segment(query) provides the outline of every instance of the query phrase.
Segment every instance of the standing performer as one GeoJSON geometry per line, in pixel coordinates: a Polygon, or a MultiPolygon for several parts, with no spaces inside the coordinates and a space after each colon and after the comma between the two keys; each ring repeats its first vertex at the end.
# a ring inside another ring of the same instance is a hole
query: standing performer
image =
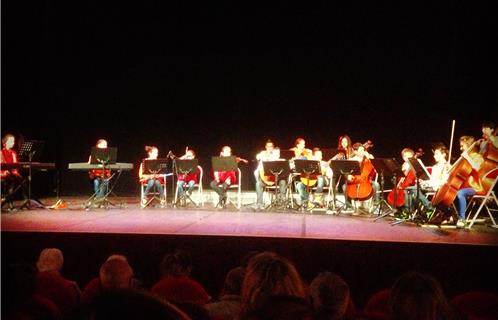
{"type": "MultiPolygon", "coordinates": [[[[1,176],[2,196],[1,203],[3,208],[3,204],[8,204],[10,210],[14,210],[13,203],[13,197],[15,193],[21,186],[23,179],[21,175],[17,169],[12,169],[10,170],[1,170],[1,176]]],[[[13,148],[15,144],[15,136],[11,134],[5,134],[2,140],[2,148],[0,156],[1,156],[0,163],[17,163],[18,159],[17,152],[13,148]]]]}
{"type": "MultiPolygon", "coordinates": [[[[162,208],[166,205],[166,201],[164,193],[164,186],[166,182],[164,174],[145,174],[143,166],[144,162],[142,161],[139,168],[139,182],[147,185],[143,193],[143,197],[141,200],[141,206],[144,207],[147,205],[148,201],[147,197],[151,189],[154,188],[160,195],[160,204],[162,208]]],[[[147,153],[148,157],[143,160],[154,160],[158,158],[159,151],[156,146],[145,146],[145,150],[147,153]]]]}
{"type": "MultiPolygon", "coordinates": [[[[267,140],[265,146],[265,150],[261,151],[255,156],[258,161],[258,168],[253,172],[256,180],[257,210],[264,208],[263,197],[264,188],[265,184],[275,183],[273,176],[264,176],[263,161],[272,161],[285,160],[280,158],[280,148],[275,148],[274,144],[271,140],[267,140]]],[[[281,202],[285,198],[286,194],[287,182],[288,176],[279,176],[279,180],[277,184],[279,189],[280,198],[281,202]]]]}
{"type": "MultiPolygon", "coordinates": [[[[107,192],[108,186],[108,179],[111,175],[111,170],[107,170],[97,169],[93,169],[89,171],[89,176],[92,181],[93,185],[94,194],[96,199],[103,198],[107,192]]],[[[104,149],[108,147],[108,142],[104,139],[99,139],[96,144],[96,147],[104,149]]],[[[90,154],[88,162],[90,164],[92,161],[91,156],[90,154]]]]}

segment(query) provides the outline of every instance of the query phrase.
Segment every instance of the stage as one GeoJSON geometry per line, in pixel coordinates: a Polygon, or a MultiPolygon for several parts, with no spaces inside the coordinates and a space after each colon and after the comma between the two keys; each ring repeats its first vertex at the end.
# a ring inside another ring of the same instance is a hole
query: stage
{"type": "MultiPolygon", "coordinates": [[[[98,267],[109,253],[123,253],[129,258],[137,274],[150,286],[157,277],[157,266],[163,254],[178,248],[186,248],[192,253],[196,266],[194,275],[205,284],[211,294],[216,295],[229,268],[238,264],[243,256],[251,251],[272,250],[293,259],[305,279],[309,281],[320,271],[331,270],[343,275],[354,289],[357,304],[361,305],[368,294],[374,290],[389,286],[398,275],[407,270],[422,270],[434,274],[442,280],[449,291],[456,293],[472,287],[498,291],[486,272],[498,265],[498,229],[476,223],[471,230],[453,227],[421,226],[411,221],[393,225],[397,220],[390,216],[379,219],[374,215],[328,214],[324,211],[312,213],[298,210],[276,211],[256,211],[246,204],[239,210],[232,206],[222,209],[216,208],[209,202],[202,207],[175,208],[170,205],[166,208],[153,207],[141,209],[137,197],[120,198],[113,202],[125,206],[106,209],[84,209],[85,197],[61,198],[68,208],[58,209],[37,209],[3,212],[1,218],[2,240],[2,265],[6,261],[36,261],[37,254],[45,247],[60,247],[65,255],[65,269],[70,278],[76,279],[82,285],[98,272],[98,267]],[[469,272],[477,269],[481,272],[469,272]]],[[[45,205],[53,205],[57,199],[42,199],[45,205]]]]}

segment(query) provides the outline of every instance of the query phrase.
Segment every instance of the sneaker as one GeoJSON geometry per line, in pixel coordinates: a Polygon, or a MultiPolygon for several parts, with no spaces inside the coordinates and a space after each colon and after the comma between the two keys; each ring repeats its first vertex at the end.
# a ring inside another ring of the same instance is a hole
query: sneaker
{"type": "Polygon", "coordinates": [[[465,226],[465,220],[463,219],[458,219],[457,224],[456,222],[456,227],[459,228],[464,228],[465,226]]]}
{"type": "Polygon", "coordinates": [[[141,202],[141,207],[144,208],[147,204],[147,199],[142,199],[141,202]]]}
{"type": "Polygon", "coordinates": [[[161,199],[160,202],[160,206],[161,208],[165,208],[166,206],[166,200],[165,199],[161,199]]]}

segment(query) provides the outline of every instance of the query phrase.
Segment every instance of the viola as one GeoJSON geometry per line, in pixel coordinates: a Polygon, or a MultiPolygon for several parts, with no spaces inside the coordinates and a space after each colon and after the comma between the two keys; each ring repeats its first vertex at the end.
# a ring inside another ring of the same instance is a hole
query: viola
{"type": "Polygon", "coordinates": [[[373,192],[372,185],[369,178],[374,169],[374,168],[371,162],[368,158],[365,158],[362,163],[361,174],[354,176],[352,181],[347,183],[346,190],[348,197],[351,199],[363,201],[371,197],[373,192]]]}

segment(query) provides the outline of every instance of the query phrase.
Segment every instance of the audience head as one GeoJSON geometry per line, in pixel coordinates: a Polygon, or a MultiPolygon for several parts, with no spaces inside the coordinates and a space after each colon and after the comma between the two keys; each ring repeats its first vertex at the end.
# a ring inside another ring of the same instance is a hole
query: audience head
{"type": "Polygon", "coordinates": [[[242,287],[242,299],[243,309],[246,311],[257,307],[271,296],[278,295],[289,295],[304,298],[306,295],[302,280],[298,272],[292,263],[287,259],[272,252],[263,252],[254,256],[250,261],[248,265],[242,287]]]}
{"type": "Polygon", "coordinates": [[[163,258],[160,265],[160,271],[163,276],[167,275],[174,276],[186,275],[190,275],[192,268],[192,261],[191,256],[189,252],[184,250],[178,250],[174,253],[166,254],[163,258]]]}
{"type": "Polygon", "coordinates": [[[120,258],[114,258],[103,263],[100,269],[99,276],[102,287],[105,290],[115,289],[130,288],[132,287],[133,271],[127,261],[120,258]]]}
{"type": "Polygon", "coordinates": [[[346,312],[350,298],[350,291],[349,286],[339,275],[329,272],[322,272],[313,279],[310,285],[310,292],[313,303],[313,306],[317,313],[318,318],[337,319],[342,319],[346,312]]]}
{"type": "Polygon", "coordinates": [[[402,319],[405,320],[437,319],[441,320],[448,319],[452,319],[452,315],[450,306],[439,282],[431,276],[417,272],[409,272],[404,274],[396,280],[391,290],[388,308],[388,318],[392,320],[402,319]]]}
{"type": "Polygon", "coordinates": [[[55,271],[60,272],[62,269],[64,261],[62,251],[56,248],[46,248],[41,251],[37,263],[37,267],[38,271],[42,272],[46,272],[55,271]]]}
{"type": "Polygon", "coordinates": [[[245,276],[245,268],[240,266],[230,270],[227,274],[224,281],[223,290],[222,295],[228,295],[226,294],[235,295],[240,295],[241,293],[242,284],[245,276]]]}

